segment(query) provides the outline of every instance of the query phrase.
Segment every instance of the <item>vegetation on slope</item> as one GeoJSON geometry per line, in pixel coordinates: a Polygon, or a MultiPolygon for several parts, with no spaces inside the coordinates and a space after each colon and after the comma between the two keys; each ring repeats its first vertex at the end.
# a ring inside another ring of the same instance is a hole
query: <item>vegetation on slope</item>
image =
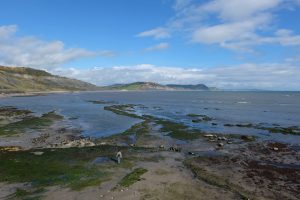
{"type": "Polygon", "coordinates": [[[118,84],[110,86],[105,87],[102,89],[111,90],[162,90],[171,89],[166,86],[151,82],[133,82],[135,83],[123,84],[118,84]]]}
{"type": "Polygon", "coordinates": [[[123,84],[118,84],[110,86],[104,87],[101,89],[108,90],[209,90],[209,89],[206,85],[202,84],[192,85],[175,85],[177,84],[164,85],[152,82],[133,82],[135,83],[123,84]]]}
{"type": "Polygon", "coordinates": [[[85,82],[73,79],[66,78],[53,75],[45,71],[28,68],[20,67],[8,67],[0,66],[0,93],[10,93],[29,92],[52,91],[74,91],[89,90],[93,90],[98,89],[96,86],[85,82]]]}

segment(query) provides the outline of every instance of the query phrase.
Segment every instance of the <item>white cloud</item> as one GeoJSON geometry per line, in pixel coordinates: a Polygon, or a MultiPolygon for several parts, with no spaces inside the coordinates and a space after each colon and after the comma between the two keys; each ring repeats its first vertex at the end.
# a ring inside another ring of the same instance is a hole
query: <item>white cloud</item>
{"type": "Polygon", "coordinates": [[[251,38],[255,35],[253,31],[263,24],[267,23],[271,20],[270,19],[268,15],[262,15],[243,21],[220,24],[214,26],[206,27],[202,27],[194,31],[192,39],[194,42],[198,42],[210,44],[215,43],[223,43],[228,41],[237,40],[241,40],[251,38]]]}
{"type": "Polygon", "coordinates": [[[142,32],[137,35],[137,37],[153,37],[157,39],[162,39],[171,37],[170,36],[170,35],[167,29],[165,28],[158,27],[158,28],[153,29],[142,32]]]}
{"type": "Polygon", "coordinates": [[[0,40],[6,39],[7,38],[14,34],[17,30],[17,26],[15,25],[9,25],[7,26],[0,26],[0,40]]]}
{"type": "Polygon", "coordinates": [[[117,56],[117,53],[113,51],[107,50],[101,50],[103,51],[98,51],[95,53],[99,56],[106,57],[112,57],[117,56]]]}
{"type": "Polygon", "coordinates": [[[200,10],[210,13],[214,13],[221,19],[225,21],[239,21],[248,20],[252,17],[276,7],[283,1],[281,0],[249,0],[245,1],[237,0],[214,0],[202,6],[200,10]]]}
{"type": "Polygon", "coordinates": [[[284,46],[291,46],[300,45],[300,35],[294,35],[291,30],[280,29],[275,31],[273,34],[269,31],[273,22],[273,15],[272,11],[288,1],[282,0],[251,0],[247,1],[233,0],[229,1],[223,0],[215,0],[213,1],[198,7],[198,11],[204,12],[208,14],[213,14],[219,18],[219,22],[215,25],[205,25],[192,31],[192,41],[194,42],[206,44],[218,44],[222,47],[239,51],[247,51],[251,52],[253,47],[257,45],[272,44],[278,44],[284,46]],[[270,36],[263,36],[262,33],[265,33],[268,32],[270,36]]]}
{"type": "Polygon", "coordinates": [[[284,10],[288,11],[300,5],[298,0],[249,0],[245,1],[239,0],[215,0],[203,2],[190,0],[176,0],[173,6],[175,14],[164,26],[144,32],[148,36],[152,36],[157,38],[157,34],[153,34],[158,30],[162,30],[170,36],[173,32],[179,32],[190,38],[191,42],[209,45],[218,45],[221,47],[237,51],[247,51],[252,52],[256,45],[260,45],[275,44],[284,46],[299,45],[299,35],[286,32],[282,36],[281,29],[275,29],[278,25],[274,19],[278,11],[284,10]]]}
{"type": "Polygon", "coordinates": [[[300,45],[300,35],[295,35],[293,32],[293,31],[285,29],[279,29],[275,34],[277,35],[273,37],[269,37],[261,38],[261,42],[264,43],[278,43],[284,46],[296,46],[300,45]]]}
{"type": "Polygon", "coordinates": [[[286,90],[300,90],[300,67],[289,64],[246,64],[238,66],[228,67],[221,67],[212,69],[186,68],[181,68],[160,66],[156,66],[147,64],[142,65],[128,66],[118,66],[107,68],[97,68],[82,70],[73,68],[65,69],[58,69],[51,71],[54,73],[78,79],[100,85],[107,85],[119,83],[128,83],[138,81],[150,81],[165,84],[171,83],[186,84],[195,84],[202,83],[224,89],[253,89],[286,90]]]}
{"type": "Polygon", "coordinates": [[[168,48],[169,48],[169,44],[164,42],[162,43],[160,43],[156,45],[149,47],[143,50],[148,51],[159,51],[164,50],[168,48]]]}
{"type": "Polygon", "coordinates": [[[300,63],[300,54],[298,55],[297,55],[290,57],[286,58],[285,61],[289,63],[297,63],[295,64],[300,63]]]}
{"type": "Polygon", "coordinates": [[[296,35],[290,30],[283,29],[285,30],[281,29],[276,32],[275,32],[274,36],[265,37],[261,37],[257,35],[253,34],[249,34],[249,38],[245,38],[237,37],[232,40],[226,41],[220,43],[220,46],[237,51],[244,51],[253,52],[252,48],[253,46],[269,44],[278,44],[282,46],[299,46],[300,44],[300,35],[296,35]]]}
{"type": "Polygon", "coordinates": [[[60,64],[66,63],[66,62],[85,57],[104,56],[112,56],[115,54],[110,51],[97,51],[97,52],[79,48],[66,48],[62,41],[45,41],[33,36],[28,36],[20,37],[15,35],[17,29],[17,25],[12,25],[8,26],[0,26],[0,64],[3,65],[26,66],[41,68],[45,68],[54,67],[60,64]]]}

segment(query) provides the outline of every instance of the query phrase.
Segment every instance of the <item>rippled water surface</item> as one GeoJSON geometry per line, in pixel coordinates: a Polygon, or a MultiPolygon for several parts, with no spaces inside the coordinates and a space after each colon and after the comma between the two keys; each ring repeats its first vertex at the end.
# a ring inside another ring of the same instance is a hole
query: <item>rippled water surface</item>
{"type": "Polygon", "coordinates": [[[38,114],[53,110],[56,110],[67,118],[73,118],[70,121],[71,125],[84,129],[84,134],[97,137],[118,133],[128,128],[138,120],[127,117],[117,115],[108,111],[102,110],[105,105],[93,104],[88,102],[88,100],[96,100],[115,101],[124,104],[141,104],[147,106],[136,111],[141,114],[149,114],[183,122],[191,126],[208,131],[226,133],[233,133],[257,135],[265,139],[273,139],[300,144],[300,136],[276,134],[269,133],[265,131],[254,129],[222,126],[227,123],[235,124],[240,123],[248,123],[269,125],[276,124],[286,127],[289,126],[300,126],[300,92],[224,92],[174,91],[170,92],[162,91],[150,91],[148,92],[88,92],[61,94],[52,94],[45,96],[23,97],[16,97],[0,99],[0,106],[14,106],[32,110],[38,114]],[[200,123],[192,123],[190,119],[186,115],[190,113],[200,114],[215,118],[212,122],[200,123]],[[212,125],[213,122],[218,125],[212,125]]]}

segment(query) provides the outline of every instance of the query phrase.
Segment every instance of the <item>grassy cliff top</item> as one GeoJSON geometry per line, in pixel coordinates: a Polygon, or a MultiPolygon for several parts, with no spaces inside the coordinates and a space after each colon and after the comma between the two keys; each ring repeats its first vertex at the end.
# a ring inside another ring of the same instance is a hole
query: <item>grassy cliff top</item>
{"type": "Polygon", "coordinates": [[[35,76],[54,76],[49,73],[45,71],[41,70],[34,69],[30,68],[22,67],[11,67],[1,66],[0,64],[0,72],[14,73],[17,74],[23,74],[35,76]]]}

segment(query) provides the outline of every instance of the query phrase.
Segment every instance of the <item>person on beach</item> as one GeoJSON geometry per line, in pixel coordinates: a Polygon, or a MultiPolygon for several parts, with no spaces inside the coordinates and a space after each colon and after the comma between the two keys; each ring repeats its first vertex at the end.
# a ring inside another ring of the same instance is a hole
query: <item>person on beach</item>
{"type": "Polygon", "coordinates": [[[121,151],[118,151],[116,155],[118,164],[120,164],[122,158],[122,154],[121,151]]]}

